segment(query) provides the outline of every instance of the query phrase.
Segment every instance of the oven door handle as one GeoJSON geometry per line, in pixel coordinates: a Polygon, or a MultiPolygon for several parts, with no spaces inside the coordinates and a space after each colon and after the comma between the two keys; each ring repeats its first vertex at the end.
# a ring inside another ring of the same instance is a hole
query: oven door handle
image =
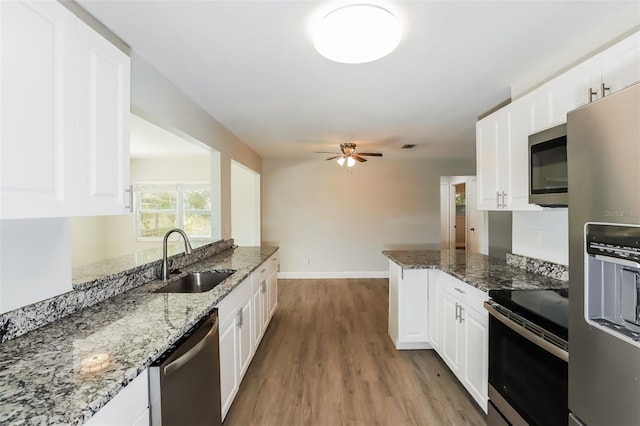
{"type": "Polygon", "coordinates": [[[501,322],[506,326],[534,344],[563,360],[568,362],[569,358],[569,352],[562,349],[547,341],[543,338],[520,325],[512,321],[499,312],[486,300],[484,304],[485,309],[495,318],[501,322]]]}

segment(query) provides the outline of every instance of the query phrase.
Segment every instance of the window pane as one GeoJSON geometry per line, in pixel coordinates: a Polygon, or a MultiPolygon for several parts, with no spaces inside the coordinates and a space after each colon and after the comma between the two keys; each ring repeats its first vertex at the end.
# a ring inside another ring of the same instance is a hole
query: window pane
{"type": "Polygon", "coordinates": [[[184,229],[187,234],[192,237],[211,237],[211,212],[202,212],[184,211],[184,229]]]}
{"type": "Polygon", "coordinates": [[[140,203],[139,210],[175,210],[177,202],[177,192],[140,192],[140,203]]]}
{"type": "Polygon", "coordinates": [[[186,210],[211,210],[210,191],[185,191],[183,194],[184,206],[182,207],[186,210]]]}
{"type": "Polygon", "coordinates": [[[163,237],[167,231],[177,226],[176,213],[171,213],[140,212],[140,237],[163,237]]]}

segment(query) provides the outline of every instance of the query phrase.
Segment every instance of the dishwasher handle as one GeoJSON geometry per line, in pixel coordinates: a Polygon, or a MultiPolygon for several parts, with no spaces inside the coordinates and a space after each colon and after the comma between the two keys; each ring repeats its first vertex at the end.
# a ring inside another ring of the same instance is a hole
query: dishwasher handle
{"type": "Polygon", "coordinates": [[[218,325],[218,319],[216,315],[213,321],[208,333],[197,343],[185,353],[165,366],[164,365],[163,372],[166,377],[178,370],[196,356],[210,344],[210,340],[219,338],[217,333],[218,325]]]}

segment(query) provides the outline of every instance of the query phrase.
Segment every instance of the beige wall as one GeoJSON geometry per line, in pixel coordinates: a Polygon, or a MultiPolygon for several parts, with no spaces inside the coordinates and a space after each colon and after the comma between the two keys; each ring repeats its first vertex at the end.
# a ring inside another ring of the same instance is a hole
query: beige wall
{"type": "Polygon", "coordinates": [[[401,160],[388,158],[372,159],[349,170],[321,158],[307,159],[265,158],[263,162],[262,185],[262,240],[280,244],[281,277],[361,277],[386,276],[388,265],[387,260],[381,253],[383,249],[440,247],[440,175],[473,175],[475,171],[475,160],[401,160]]]}
{"type": "MultiPolygon", "coordinates": [[[[96,217],[77,217],[71,218],[72,235],[72,263],[73,267],[161,246],[158,241],[146,242],[135,241],[135,217],[132,213],[127,215],[96,217]]],[[[205,182],[210,180],[211,173],[210,169],[211,163],[210,156],[203,151],[203,156],[192,156],[165,158],[131,159],[131,183],[162,181],[183,182],[197,181],[205,182]]]]}
{"type": "Polygon", "coordinates": [[[134,53],[132,55],[131,68],[132,72],[131,97],[132,112],[150,122],[184,138],[197,140],[220,152],[221,214],[222,238],[226,239],[231,237],[231,159],[261,174],[262,158],[193,101],[142,58],[134,53]]]}

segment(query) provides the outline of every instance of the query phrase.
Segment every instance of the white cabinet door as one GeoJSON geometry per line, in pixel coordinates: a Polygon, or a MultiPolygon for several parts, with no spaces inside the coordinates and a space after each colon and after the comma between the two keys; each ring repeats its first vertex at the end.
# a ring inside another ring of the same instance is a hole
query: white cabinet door
{"type": "Polygon", "coordinates": [[[76,17],[57,2],[31,2],[1,1],[0,5],[1,11],[1,96],[0,177],[0,219],[69,216],[73,211],[75,198],[74,189],[75,88],[75,41],[76,17]]]}
{"type": "Polygon", "coordinates": [[[219,331],[220,373],[221,399],[222,415],[224,419],[231,405],[239,387],[239,380],[237,372],[239,368],[238,363],[239,358],[237,350],[238,346],[237,340],[239,335],[236,331],[236,317],[232,315],[221,324],[219,331]]]}
{"type": "Polygon", "coordinates": [[[462,369],[462,379],[466,388],[483,410],[487,413],[488,383],[488,319],[486,311],[484,313],[480,313],[466,305],[463,309],[462,314],[462,327],[463,327],[461,347],[463,351],[462,359],[464,360],[464,365],[462,369]]]}
{"type": "Polygon", "coordinates": [[[251,309],[252,311],[252,297],[250,294],[245,300],[243,304],[238,311],[238,315],[236,321],[236,328],[238,335],[237,341],[238,343],[238,348],[237,352],[239,369],[238,372],[239,377],[238,380],[240,383],[249,366],[254,352],[251,309]]]}
{"type": "Polygon", "coordinates": [[[253,296],[253,317],[252,315],[255,347],[256,349],[261,340],[263,336],[263,317],[264,303],[263,301],[264,297],[264,293],[261,291],[263,286],[259,285],[254,289],[253,296]]]}
{"type": "Polygon", "coordinates": [[[271,270],[268,281],[268,294],[269,316],[268,314],[269,321],[273,316],[277,307],[278,301],[278,270],[277,257],[273,257],[271,261],[271,270]]]}
{"type": "Polygon", "coordinates": [[[441,320],[440,311],[442,308],[442,299],[440,282],[439,281],[441,273],[439,270],[429,270],[428,275],[428,324],[428,333],[430,342],[434,349],[439,352],[441,351],[441,345],[440,338],[442,330],[440,324],[441,320]]]}
{"type": "Polygon", "coordinates": [[[89,426],[140,425],[145,419],[148,426],[149,412],[148,370],[144,370],[143,372],[117,394],[101,409],[84,424],[89,426]]]}
{"type": "Polygon", "coordinates": [[[1,2],[1,73],[2,95],[1,116],[0,219],[116,214],[124,213],[129,205],[129,195],[125,191],[129,185],[129,148],[130,58],[89,27],[58,2],[27,2],[9,0],[1,2]]]}
{"type": "Polygon", "coordinates": [[[543,210],[538,206],[529,204],[528,200],[529,196],[528,155],[528,136],[533,133],[535,119],[536,105],[531,97],[527,96],[511,104],[507,111],[509,126],[510,165],[509,169],[510,173],[509,178],[510,184],[510,188],[507,194],[507,210],[543,210]]]}
{"type": "Polygon", "coordinates": [[[550,108],[550,126],[555,126],[566,122],[567,113],[572,110],[589,103],[591,99],[597,99],[597,90],[601,77],[601,57],[598,55],[589,59],[542,86],[540,90],[543,90],[547,95],[550,108]],[[594,91],[594,94],[590,96],[590,90],[594,91]]]}
{"type": "Polygon", "coordinates": [[[478,122],[476,128],[477,194],[478,210],[498,210],[505,209],[507,202],[506,198],[510,192],[510,164],[509,127],[507,110],[503,108],[478,122]]]}
{"type": "MultiPolygon", "coordinates": [[[[603,52],[602,57],[602,83],[608,90],[604,94],[605,96],[611,94],[640,81],[640,32],[637,32],[603,52]]],[[[601,97],[603,94],[601,85],[600,92],[601,97]]]]}
{"type": "Polygon", "coordinates": [[[129,182],[129,154],[130,60],[128,56],[82,22],[78,22],[77,43],[77,114],[78,214],[95,215],[121,214],[127,212],[130,205],[129,182]]]}
{"type": "Polygon", "coordinates": [[[477,183],[477,201],[478,209],[483,210],[497,210],[498,208],[498,149],[498,123],[495,117],[492,115],[480,121],[476,124],[476,139],[477,183]]]}
{"type": "Polygon", "coordinates": [[[458,320],[458,316],[460,305],[455,297],[445,291],[441,291],[442,298],[440,327],[441,347],[441,355],[443,359],[456,376],[459,376],[460,368],[460,329],[458,320]]]}

